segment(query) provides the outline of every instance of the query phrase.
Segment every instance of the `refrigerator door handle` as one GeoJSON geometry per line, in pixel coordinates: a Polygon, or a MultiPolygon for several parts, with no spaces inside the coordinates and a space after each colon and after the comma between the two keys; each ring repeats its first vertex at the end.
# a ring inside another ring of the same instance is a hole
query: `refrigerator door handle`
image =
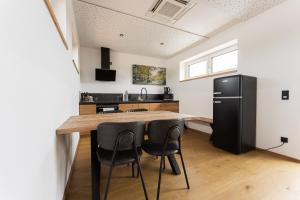
{"type": "Polygon", "coordinates": [[[241,96],[231,96],[227,97],[213,97],[216,99],[243,99],[243,97],[241,96]]]}
{"type": "Polygon", "coordinates": [[[215,104],[221,104],[223,102],[221,101],[214,101],[215,104]]]}
{"type": "Polygon", "coordinates": [[[221,92],[215,92],[212,94],[217,95],[221,95],[223,93],[221,92]]]}

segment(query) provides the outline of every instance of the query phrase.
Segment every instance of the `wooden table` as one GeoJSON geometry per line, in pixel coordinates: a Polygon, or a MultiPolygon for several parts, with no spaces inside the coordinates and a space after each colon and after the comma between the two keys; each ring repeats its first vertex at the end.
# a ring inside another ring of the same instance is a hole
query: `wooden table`
{"type": "MultiPolygon", "coordinates": [[[[198,118],[194,116],[166,111],[151,111],[147,112],[115,113],[108,114],[88,115],[72,116],[56,130],[56,135],[71,134],[74,132],[89,132],[91,140],[91,162],[92,196],[93,200],[100,200],[100,184],[99,186],[100,178],[100,173],[99,175],[100,168],[99,161],[98,163],[96,152],[98,144],[97,143],[97,127],[100,123],[109,122],[125,122],[140,121],[149,122],[155,120],[173,119],[177,119],[192,120],[198,118]]],[[[174,174],[181,174],[180,169],[176,161],[174,156],[169,156],[168,159],[174,174]]]]}

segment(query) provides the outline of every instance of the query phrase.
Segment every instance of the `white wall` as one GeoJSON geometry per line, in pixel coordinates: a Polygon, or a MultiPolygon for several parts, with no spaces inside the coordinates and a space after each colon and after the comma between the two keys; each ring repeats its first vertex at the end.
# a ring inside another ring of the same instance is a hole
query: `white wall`
{"type": "Polygon", "coordinates": [[[45,200],[62,199],[65,186],[73,160],[78,140],[78,133],[71,136],[57,136],[55,130],[71,115],[78,114],[79,86],[79,76],[73,66],[71,50],[66,50],[58,34],[47,9],[43,1],[0,1],[0,24],[1,28],[0,35],[0,89],[1,93],[0,104],[0,156],[1,160],[0,169],[0,199],[11,200],[45,200]]]}
{"type": "Polygon", "coordinates": [[[103,82],[95,81],[95,68],[99,68],[101,65],[101,57],[100,48],[91,48],[81,47],[80,52],[81,79],[81,90],[85,92],[100,93],[124,93],[126,89],[130,93],[139,93],[142,87],[146,87],[149,93],[163,93],[163,86],[140,85],[136,85],[132,84],[132,64],[138,64],[147,65],[161,67],[166,67],[163,59],[156,58],[124,53],[113,51],[111,51],[110,56],[112,64],[110,68],[116,70],[116,82],[103,82]]]}
{"type": "Polygon", "coordinates": [[[300,119],[298,115],[300,108],[300,80],[299,76],[300,72],[299,62],[300,42],[300,28],[299,24],[300,14],[300,1],[296,0],[290,0],[250,20],[221,33],[201,44],[172,58],[167,61],[169,82],[180,102],[180,111],[186,113],[212,117],[212,104],[213,78],[207,78],[179,83],[179,62],[182,60],[210,49],[234,39],[239,39],[239,66],[238,73],[255,76],[258,78],[257,137],[257,147],[264,148],[275,146],[280,144],[280,136],[285,136],[289,138],[289,143],[273,151],[281,154],[300,159],[300,119]],[[281,101],[281,90],[289,88],[291,97],[290,101],[281,101]]]}

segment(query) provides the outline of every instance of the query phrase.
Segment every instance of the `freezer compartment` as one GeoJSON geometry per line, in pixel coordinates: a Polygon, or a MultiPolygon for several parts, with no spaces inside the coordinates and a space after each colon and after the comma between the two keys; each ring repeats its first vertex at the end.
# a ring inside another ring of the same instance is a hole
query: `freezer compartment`
{"type": "Polygon", "coordinates": [[[233,76],[220,78],[214,79],[214,97],[237,97],[241,96],[240,83],[241,85],[241,76],[237,75],[238,76],[233,76]]]}

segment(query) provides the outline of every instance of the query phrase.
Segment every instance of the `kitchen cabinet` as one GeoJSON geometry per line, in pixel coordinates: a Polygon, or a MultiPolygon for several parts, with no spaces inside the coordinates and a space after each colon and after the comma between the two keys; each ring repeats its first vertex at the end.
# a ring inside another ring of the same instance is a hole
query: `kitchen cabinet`
{"type": "Polygon", "coordinates": [[[150,110],[150,104],[148,103],[143,103],[138,105],[139,109],[145,109],[150,110]]]}
{"type": "MultiPolygon", "coordinates": [[[[88,105],[80,105],[79,108],[79,114],[82,115],[96,114],[96,106],[95,104],[92,104],[88,105]]],[[[81,137],[89,137],[89,132],[82,132],[80,133],[81,137]]]]}
{"type": "Polygon", "coordinates": [[[152,111],[156,111],[160,110],[161,104],[163,103],[151,103],[149,106],[149,110],[152,111]]]}
{"type": "MultiPolygon", "coordinates": [[[[124,111],[124,112],[131,109],[146,109],[150,111],[161,111],[159,110],[166,111],[179,112],[179,103],[177,102],[169,102],[167,103],[124,103],[119,104],[119,110],[124,111]]],[[[88,105],[80,105],[80,115],[96,114],[96,106],[95,104],[92,104],[88,105]]]]}
{"type": "Polygon", "coordinates": [[[160,110],[162,110],[174,112],[179,112],[179,103],[177,102],[175,103],[161,103],[160,106],[160,110]]]}
{"type": "Polygon", "coordinates": [[[119,109],[123,111],[126,111],[130,109],[146,109],[150,111],[158,111],[162,110],[166,111],[179,112],[179,103],[177,102],[171,103],[143,103],[121,104],[119,105],[119,109]]]}
{"type": "Polygon", "coordinates": [[[92,104],[88,105],[80,105],[80,107],[79,111],[80,115],[96,114],[96,106],[95,104],[92,104]]]}
{"type": "Polygon", "coordinates": [[[131,109],[138,109],[139,108],[139,104],[133,103],[128,103],[124,104],[119,104],[119,110],[124,111],[124,112],[131,109]]]}

